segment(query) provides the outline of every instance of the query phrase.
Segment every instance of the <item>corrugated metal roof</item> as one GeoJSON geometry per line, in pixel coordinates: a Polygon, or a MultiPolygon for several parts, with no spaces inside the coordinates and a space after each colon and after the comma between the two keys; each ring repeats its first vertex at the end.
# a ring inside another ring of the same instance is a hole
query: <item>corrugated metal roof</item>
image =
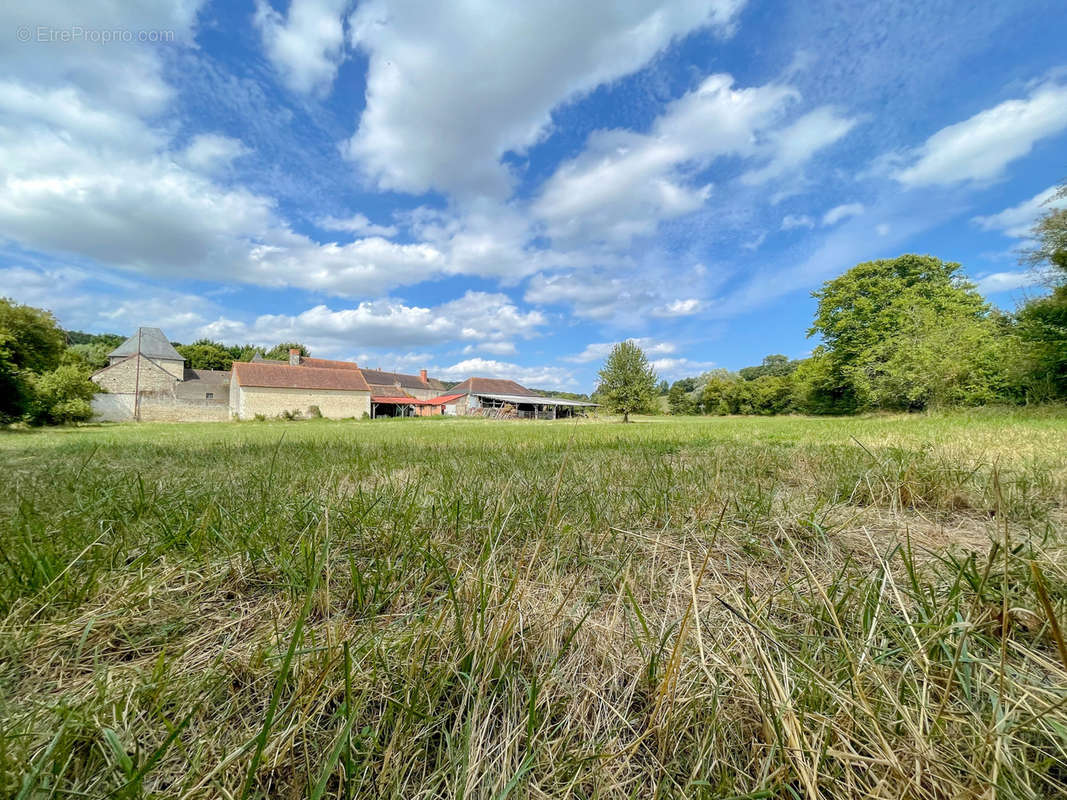
{"type": "Polygon", "coordinates": [[[139,327],[139,337],[137,332],[114,350],[108,354],[108,358],[119,358],[133,355],[139,352],[148,357],[159,359],[184,361],[183,356],[175,350],[161,329],[152,327],[139,327]]]}
{"type": "Polygon", "coordinates": [[[281,365],[250,362],[233,362],[233,373],[236,383],[241,386],[280,388],[315,389],[371,392],[360,370],[281,365]]]}
{"type": "Polygon", "coordinates": [[[540,405],[569,406],[580,406],[595,407],[599,404],[589,402],[537,395],[516,395],[479,392],[475,392],[476,396],[499,400],[504,402],[540,405]]]}
{"type": "Polygon", "coordinates": [[[373,395],[371,397],[372,402],[376,403],[404,405],[424,405],[431,404],[430,401],[424,401],[408,396],[393,396],[373,395]]]}

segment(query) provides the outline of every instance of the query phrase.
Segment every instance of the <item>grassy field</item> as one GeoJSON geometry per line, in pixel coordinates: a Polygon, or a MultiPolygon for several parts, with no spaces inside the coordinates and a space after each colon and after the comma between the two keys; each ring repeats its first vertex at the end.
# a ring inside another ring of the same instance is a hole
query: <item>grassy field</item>
{"type": "Polygon", "coordinates": [[[1067,587],[1067,412],[991,412],[840,419],[765,418],[653,419],[626,426],[608,422],[506,423],[460,419],[101,427],[0,433],[0,797],[802,798],[1053,798],[1067,793],[1067,652],[1063,648],[1067,587]]]}

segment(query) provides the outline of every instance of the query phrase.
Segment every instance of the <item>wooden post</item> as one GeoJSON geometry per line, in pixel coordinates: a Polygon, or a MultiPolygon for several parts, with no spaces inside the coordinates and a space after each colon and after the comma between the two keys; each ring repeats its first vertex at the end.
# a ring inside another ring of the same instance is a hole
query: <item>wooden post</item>
{"type": "Polygon", "coordinates": [[[141,329],[139,326],[137,337],[137,346],[135,355],[136,359],[135,384],[134,421],[140,421],[139,382],[141,351],[141,329]]]}

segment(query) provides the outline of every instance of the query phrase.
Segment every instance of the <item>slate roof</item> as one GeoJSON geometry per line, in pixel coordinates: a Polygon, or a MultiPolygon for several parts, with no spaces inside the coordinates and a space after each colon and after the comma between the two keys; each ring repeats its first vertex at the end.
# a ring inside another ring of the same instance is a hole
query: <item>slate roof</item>
{"type": "Polygon", "coordinates": [[[292,388],[298,389],[354,391],[369,392],[370,389],[360,370],[302,366],[296,367],[284,365],[250,362],[234,362],[232,369],[236,385],[251,387],[292,388]]]}
{"type": "Polygon", "coordinates": [[[219,385],[229,384],[231,375],[230,371],[211,370],[193,369],[187,368],[184,371],[183,382],[193,381],[194,380],[219,385]]]}
{"type": "Polygon", "coordinates": [[[476,395],[483,394],[493,394],[516,395],[535,397],[540,396],[531,390],[511,380],[476,377],[471,377],[449,389],[450,393],[472,394],[476,395]]]}
{"type": "MultiPolygon", "coordinates": [[[[140,352],[147,357],[157,359],[184,361],[184,357],[174,349],[161,329],[153,327],[140,327],[139,331],[140,337],[140,352]]],[[[107,355],[111,358],[119,358],[131,356],[138,352],[138,334],[136,333],[107,355]]]]}
{"type": "Polygon", "coordinates": [[[362,369],[367,382],[373,385],[395,387],[399,383],[400,387],[408,389],[426,389],[441,390],[445,387],[440,381],[433,379],[423,382],[419,376],[378,370],[362,369]]]}

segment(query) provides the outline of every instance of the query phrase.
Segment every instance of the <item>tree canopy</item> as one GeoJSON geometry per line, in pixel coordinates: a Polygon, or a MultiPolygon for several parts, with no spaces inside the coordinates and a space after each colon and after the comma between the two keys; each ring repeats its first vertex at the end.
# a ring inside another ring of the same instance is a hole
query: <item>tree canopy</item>
{"type": "Polygon", "coordinates": [[[657,377],[644,352],[635,342],[628,340],[615,345],[599,373],[598,397],[609,411],[623,414],[624,422],[628,422],[630,414],[653,411],[657,395],[657,377]]]}

